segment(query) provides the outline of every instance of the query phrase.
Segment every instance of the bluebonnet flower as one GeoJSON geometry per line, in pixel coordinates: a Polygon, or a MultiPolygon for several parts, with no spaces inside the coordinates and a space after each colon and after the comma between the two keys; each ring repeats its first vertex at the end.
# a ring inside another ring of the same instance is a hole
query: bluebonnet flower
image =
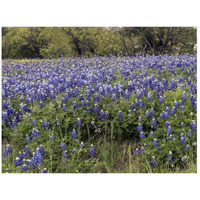
{"type": "Polygon", "coordinates": [[[49,137],[50,140],[54,140],[55,138],[53,134],[52,133],[49,137]]]}
{"type": "Polygon", "coordinates": [[[154,147],[158,148],[158,140],[155,138],[153,141],[153,143],[154,147]]]}
{"type": "Polygon", "coordinates": [[[39,152],[43,157],[44,155],[45,154],[43,145],[40,145],[39,150],[39,152]]]}
{"type": "Polygon", "coordinates": [[[36,138],[41,135],[39,131],[37,131],[34,127],[31,132],[31,136],[32,138],[36,138]]]}
{"type": "Polygon", "coordinates": [[[167,131],[168,134],[172,134],[173,132],[171,126],[168,126],[167,131]]]}
{"type": "Polygon", "coordinates": [[[175,113],[175,107],[172,107],[171,112],[173,116],[175,113]]]}
{"type": "Polygon", "coordinates": [[[180,100],[178,105],[182,105],[182,101],[180,100]]]}
{"type": "Polygon", "coordinates": [[[112,100],[115,101],[117,100],[117,96],[114,92],[114,94],[112,94],[112,100]]]}
{"type": "Polygon", "coordinates": [[[25,148],[24,153],[25,151],[25,157],[26,157],[31,154],[29,147],[26,145],[25,148]]]}
{"type": "Polygon", "coordinates": [[[140,150],[143,151],[146,149],[142,146],[140,150]]]}
{"type": "Polygon", "coordinates": [[[123,119],[123,114],[120,110],[118,114],[118,118],[119,120],[123,119]]]}
{"type": "Polygon", "coordinates": [[[182,132],[180,135],[180,142],[181,144],[185,144],[186,143],[185,138],[185,136],[182,132]]]}
{"type": "Polygon", "coordinates": [[[185,125],[184,124],[182,121],[180,124],[181,127],[185,125]]]}
{"type": "Polygon", "coordinates": [[[90,151],[90,156],[93,157],[94,157],[96,153],[96,149],[92,143],[89,149],[90,149],[89,153],[90,151]]]}
{"type": "Polygon", "coordinates": [[[39,108],[42,109],[45,105],[45,103],[41,102],[39,104],[39,108]]]}
{"type": "Polygon", "coordinates": [[[169,162],[172,163],[173,162],[172,153],[173,152],[169,151],[169,162]]]}
{"type": "Polygon", "coordinates": [[[77,110],[75,109],[79,106],[78,105],[75,100],[74,102],[73,100],[72,104],[73,110],[77,110]]]}
{"type": "Polygon", "coordinates": [[[36,119],[33,119],[32,122],[32,126],[35,127],[36,123],[36,119]]]}
{"type": "Polygon", "coordinates": [[[178,101],[175,100],[174,102],[174,106],[175,108],[179,105],[178,101]]]}
{"type": "Polygon", "coordinates": [[[145,138],[145,136],[144,132],[141,131],[140,134],[140,138],[143,139],[145,138]]]}
{"type": "Polygon", "coordinates": [[[64,150],[66,149],[65,144],[66,143],[60,143],[60,147],[63,151],[64,150]]]}
{"type": "Polygon", "coordinates": [[[193,134],[191,130],[189,130],[188,133],[189,136],[192,136],[193,134]]]}
{"type": "Polygon", "coordinates": [[[152,167],[153,165],[155,167],[157,163],[157,162],[154,156],[153,156],[151,160],[152,167]]]}
{"type": "Polygon", "coordinates": [[[145,114],[146,117],[149,117],[150,115],[149,111],[146,111],[145,114]]]}
{"type": "Polygon", "coordinates": [[[165,107],[169,107],[169,105],[167,101],[165,104],[165,107]]]}
{"type": "Polygon", "coordinates": [[[144,103],[140,98],[139,103],[139,105],[141,108],[144,107],[144,103]]]}
{"type": "Polygon", "coordinates": [[[15,166],[18,167],[16,166],[21,166],[22,164],[22,160],[18,157],[16,157],[16,159],[14,161],[15,166]]]}
{"type": "Polygon", "coordinates": [[[69,157],[68,153],[67,155],[67,150],[66,150],[64,151],[63,152],[63,157],[64,159],[68,159],[69,157]]]}
{"type": "Polygon", "coordinates": [[[172,134],[170,134],[168,138],[169,140],[173,140],[174,139],[172,134]]]}
{"type": "Polygon", "coordinates": [[[190,145],[186,145],[186,149],[189,149],[190,147],[190,145]]]}
{"type": "Polygon", "coordinates": [[[21,170],[22,172],[26,171],[30,170],[29,169],[26,164],[24,164],[21,170]]]}
{"type": "Polygon", "coordinates": [[[67,106],[64,104],[62,108],[64,112],[67,112],[67,106]]]}
{"type": "Polygon", "coordinates": [[[98,102],[99,100],[99,96],[96,92],[93,97],[95,102],[98,102]]]}
{"type": "Polygon", "coordinates": [[[81,128],[82,126],[82,122],[80,118],[78,118],[77,121],[77,128],[81,128]]]}
{"type": "Polygon", "coordinates": [[[78,139],[77,138],[77,134],[75,129],[73,129],[72,132],[71,137],[72,135],[72,140],[78,139]]]}
{"type": "Polygon", "coordinates": [[[184,103],[185,102],[187,98],[187,95],[185,91],[184,91],[182,95],[182,99],[184,103]]]}
{"type": "Polygon", "coordinates": [[[142,122],[142,117],[140,115],[138,118],[139,122],[142,122]]]}
{"type": "Polygon", "coordinates": [[[112,102],[111,104],[110,102],[109,107],[113,107],[112,102]]]}
{"type": "Polygon", "coordinates": [[[153,118],[152,121],[152,125],[153,127],[157,126],[157,122],[155,118],[153,118]]]}
{"type": "Polygon", "coordinates": [[[48,123],[45,119],[43,122],[43,127],[44,129],[49,127],[49,121],[48,123]]]}
{"type": "Polygon", "coordinates": [[[131,94],[127,91],[129,90],[126,90],[124,95],[125,99],[129,99],[130,95],[131,94]]]}
{"type": "Polygon", "coordinates": [[[80,102],[80,106],[83,107],[85,104],[83,100],[80,102]]]}
{"type": "Polygon", "coordinates": [[[143,127],[141,123],[139,123],[137,129],[138,127],[138,130],[139,132],[143,131],[143,127]]]}
{"type": "Polygon", "coordinates": [[[135,104],[133,103],[131,103],[130,108],[133,110],[135,108],[135,104]]]}
{"type": "Polygon", "coordinates": [[[99,111],[99,107],[97,103],[95,103],[94,106],[94,112],[96,115],[99,111]]]}
{"type": "Polygon", "coordinates": [[[30,159],[27,159],[25,162],[28,167],[31,163],[32,163],[30,159]]]}
{"type": "Polygon", "coordinates": [[[194,131],[195,130],[197,129],[197,125],[195,121],[193,119],[190,123],[190,125],[194,131]]]}
{"type": "Polygon", "coordinates": [[[46,169],[45,167],[42,171],[42,173],[48,173],[47,167],[46,169]]]}
{"type": "Polygon", "coordinates": [[[170,124],[170,122],[168,121],[167,122],[166,120],[165,125],[167,128],[170,124]]]}
{"type": "Polygon", "coordinates": [[[29,143],[31,143],[31,139],[30,136],[26,135],[25,140],[26,140],[26,144],[29,143]]]}
{"type": "Polygon", "coordinates": [[[152,132],[150,132],[150,136],[154,136],[154,133],[152,132]]]}
{"type": "Polygon", "coordinates": [[[139,155],[140,154],[140,150],[137,148],[136,147],[135,154],[135,155],[139,155]]]}
{"type": "Polygon", "coordinates": [[[20,160],[23,160],[24,159],[24,155],[20,150],[17,156],[20,160]]]}
{"type": "Polygon", "coordinates": [[[8,143],[5,147],[4,154],[4,158],[5,158],[10,154],[12,154],[12,149],[8,143]]]}
{"type": "Polygon", "coordinates": [[[103,109],[102,111],[101,109],[100,114],[100,118],[103,122],[105,115],[103,109]]]}
{"type": "Polygon", "coordinates": [[[155,112],[153,107],[150,109],[150,113],[151,117],[155,115],[155,112]]]}
{"type": "Polygon", "coordinates": [[[108,111],[105,111],[104,115],[105,119],[108,119],[109,118],[109,114],[108,111]]]}
{"type": "Polygon", "coordinates": [[[164,118],[167,119],[169,118],[170,113],[168,112],[164,112],[164,118]]]}
{"type": "Polygon", "coordinates": [[[38,149],[37,147],[36,152],[33,152],[32,157],[32,164],[34,168],[39,165],[40,167],[43,163],[43,159],[42,155],[39,150],[39,147],[38,149]]]}
{"type": "Polygon", "coordinates": [[[83,147],[84,145],[83,141],[82,143],[81,141],[80,147],[83,147]]]}
{"type": "Polygon", "coordinates": [[[154,100],[153,99],[150,92],[148,94],[148,100],[150,101],[154,100]]]}

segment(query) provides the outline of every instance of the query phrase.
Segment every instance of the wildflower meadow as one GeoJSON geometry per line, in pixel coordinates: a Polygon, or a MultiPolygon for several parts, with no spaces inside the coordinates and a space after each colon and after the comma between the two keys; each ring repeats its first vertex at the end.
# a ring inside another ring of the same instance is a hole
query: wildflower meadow
{"type": "Polygon", "coordinates": [[[9,173],[177,173],[197,173],[197,54],[163,54],[165,55],[127,56],[115,55],[86,57],[88,56],[51,59],[11,60],[4,58],[2,66],[2,173],[9,173]]]}

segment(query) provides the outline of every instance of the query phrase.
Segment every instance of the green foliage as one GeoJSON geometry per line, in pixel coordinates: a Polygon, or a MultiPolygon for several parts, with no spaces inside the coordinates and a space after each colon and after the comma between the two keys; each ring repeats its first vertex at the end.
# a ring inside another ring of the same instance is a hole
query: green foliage
{"type": "Polygon", "coordinates": [[[56,58],[62,56],[66,57],[75,56],[90,56],[97,55],[102,56],[112,54],[134,55],[137,53],[148,53],[152,54],[167,53],[174,53],[178,52],[185,53],[193,53],[194,51],[193,47],[197,42],[196,29],[189,27],[142,27],[138,28],[134,27],[123,27],[119,28],[113,27],[109,28],[99,27],[2,27],[2,58],[47,58],[52,57],[56,58]]]}

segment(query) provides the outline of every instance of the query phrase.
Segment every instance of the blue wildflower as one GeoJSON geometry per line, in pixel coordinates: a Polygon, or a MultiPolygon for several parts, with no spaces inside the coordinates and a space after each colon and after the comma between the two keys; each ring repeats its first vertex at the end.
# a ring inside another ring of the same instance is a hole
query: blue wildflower
{"type": "Polygon", "coordinates": [[[169,151],[169,162],[172,163],[173,162],[172,153],[173,152],[169,151]]]}
{"type": "Polygon", "coordinates": [[[60,143],[60,147],[63,151],[64,150],[66,149],[65,144],[66,143],[60,143]]]}
{"type": "Polygon", "coordinates": [[[45,167],[42,171],[42,173],[48,173],[47,167],[46,169],[45,167]]]}
{"type": "Polygon", "coordinates": [[[154,156],[153,156],[151,160],[152,167],[153,165],[155,167],[157,163],[157,162],[154,156]]]}
{"type": "Polygon", "coordinates": [[[172,134],[173,132],[171,126],[168,126],[167,131],[168,134],[172,134]]]}
{"type": "Polygon", "coordinates": [[[190,147],[190,145],[186,145],[186,149],[189,149],[190,147]]]}
{"type": "Polygon", "coordinates": [[[26,144],[29,143],[31,143],[31,139],[30,136],[26,135],[25,140],[26,138],[26,144]]]}
{"type": "Polygon", "coordinates": [[[141,131],[140,134],[140,138],[143,139],[145,138],[145,136],[144,132],[141,131]]]}
{"type": "Polygon", "coordinates": [[[185,139],[185,135],[182,133],[181,132],[180,138],[180,142],[181,144],[185,144],[186,143],[185,139]]]}
{"type": "Polygon", "coordinates": [[[152,125],[153,127],[157,126],[157,122],[155,118],[153,118],[152,121],[152,125]]]}
{"type": "Polygon", "coordinates": [[[5,147],[4,154],[4,158],[5,158],[10,154],[12,154],[12,149],[8,143],[5,147]]]}
{"type": "Polygon", "coordinates": [[[18,167],[16,166],[21,166],[22,164],[22,160],[18,157],[16,157],[16,159],[14,161],[15,166],[18,167]]]}
{"type": "Polygon", "coordinates": [[[24,164],[21,170],[22,172],[26,171],[30,170],[29,169],[26,164],[24,164]]]}
{"type": "Polygon", "coordinates": [[[73,129],[72,132],[71,137],[72,135],[72,140],[78,139],[77,138],[77,134],[75,129],[73,129]]]}
{"type": "Polygon", "coordinates": [[[143,131],[143,127],[141,123],[139,123],[137,129],[138,127],[138,130],[139,132],[143,131]]]}
{"type": "Polygon", "coordinates": [[[153,140],[153,144],[155,148],[158,148],[158,140],[156,138],[153,140]]]}
{"type": "Polygon", "coordinates": [[[189,136],[192,136],[193,134],[191,130],[189,130],[188,133],[189,136]]]}
{"type": "Polygon", "coordinates": [[[68,153],[67,155],[67,150],[66,150],[64,151],[63,152],[63,157],[64,159],[68,159],[69,157],[68,153]]]}
{"type": "Polygon", "coordinates": [[[166,120],[165,125],[167,128],[170,124],[170,122],[168,121],[167,122],[166,120]]]}
{"type": "Polygon", "coordinates": [[[80,118],[78,118],[77,121],[77,128],[81,128],[82,126],[82,122],[80,118]]]}
{"type": "Polygon", "coordinates": [[[26,144],[25,148],[25,152],[24,150],[25,154],[25,158],[26,157],[31,154],[30,149],[26,144]]]}
{"type": "Polygon", "coordinates": [[[152,132],[150,132],[150,136],[154,136],[154,133],[152,132]]]}
{"type": "Polygon", "coordinates": [[[36,123],[36,119],[33,119],[32,122],[32,126],[35,127],[36,123]]]}
{"type": "Polygon", "coordinates": [[[94,157],[96,153],[96,149],[92,143],[89,149],[90,149],[89,153],[90,151],[90,156],[93,157],[94,157]]]}
{"type": "Polygon", "coordinates": [[[140,150],[137,148],[136,147],[135,154],[135,155],[139,155],[140,154],[140,150]]]}
{"type": "Polygon", "coordinates": [[[119,120],[123,119],[123,114],[120,110],[118,114],[118,118],[119,120]]]}

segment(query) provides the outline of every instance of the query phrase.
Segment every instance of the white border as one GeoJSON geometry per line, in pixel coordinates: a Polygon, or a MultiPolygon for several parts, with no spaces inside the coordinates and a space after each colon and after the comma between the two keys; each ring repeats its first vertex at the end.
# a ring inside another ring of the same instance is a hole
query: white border
{"type": "MultiPolygon", "coordinates": [[[[165,1],[157,0],[145,0],[135,1],[127,0],[119,1],[103,0],[99,1],[91,0],[56,1],[50,0],[46,1],[38,0],[31,1],[23,0],[14,1],[8,0],[0,2],[0,14],[1,26],[195,26],[199,29],[199,11],[198,0],[169,0],[165,1]]],[[[0,199],[59,199],[63,198],[70,199],[125,199],[152,199],[157,200],[182,199],[199,199],[199,174],[44,174],[0,174],[0,199]]],[[[199,94],[198,96],[198,122],[199,120],[199,94]]],[[[200,74],[199,69],[199,61],[197,73],[200,74]]],[[[198,136],[200,131],[200,126],[198,126],[198,136]]],[[[198,79],[198,91],[200,82],[198,79]]],[[[199,40],[199,30],[198,31],[198,42],[199,40]]]]}

